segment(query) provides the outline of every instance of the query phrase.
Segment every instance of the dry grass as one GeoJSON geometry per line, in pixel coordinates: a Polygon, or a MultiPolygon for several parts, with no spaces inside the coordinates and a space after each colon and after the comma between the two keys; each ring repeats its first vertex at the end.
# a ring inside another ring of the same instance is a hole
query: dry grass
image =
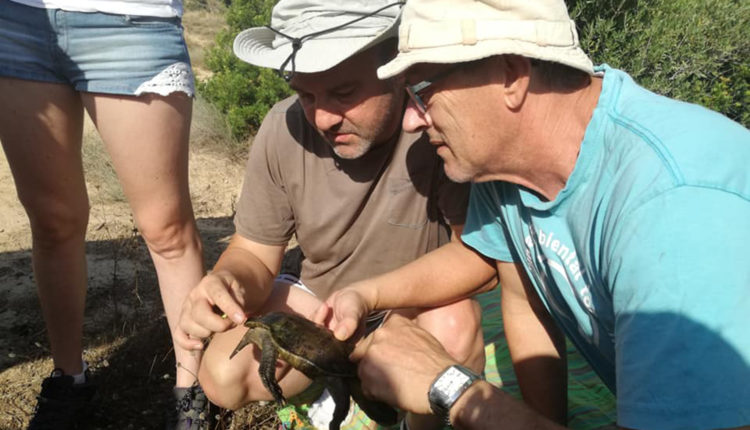
{"type": "Polygon", "coordinates": [[[229,126],[216,107],[203,98],[199,94],[195,99],[193,109],[193,117],[191,131],[191,147],[193,150],[208,151],[239,162],[244,162],[247,156],[247,152],[251,139],[244,141],[239,141],[232,136],[229,126]]]}
{"type": "Polygon", "coordinates": [[[183,25],[185,29],[185,38],[189,47],[191,59],[196,77],[203,80],[211,74],[204,66],[204,54],[206,49],[214,44],[215,36],[221,29],[226,28],[226,22],[224,17],[226,9],[225,5],[219,0],[187,0],[185,3],[185,11],[183,17],[183,25]]]}

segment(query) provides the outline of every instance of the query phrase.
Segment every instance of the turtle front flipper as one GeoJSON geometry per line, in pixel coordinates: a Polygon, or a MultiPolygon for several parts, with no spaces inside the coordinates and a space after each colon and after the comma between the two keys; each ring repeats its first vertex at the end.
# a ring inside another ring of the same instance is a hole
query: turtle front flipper
{"type": "Polygon", "coordinates": [[[277,382],[275,373],[276,369],[277,350],[270,335],[266,332],[261,332],[260,337],[261,359],[259,365],[259,375],[263,384],[272,395],[275,400],[279,405],[283,406],[286,402],[281,389],[277,382]]]}
{"type": "Polygon", "coordinates": [[[347,379],[349,389],[348,390],[354,400],[365,414],[371,419],[379,424],[386,426],[394,425],[398,419],[398,412],[394,408],[387,404],[382,402],[365,397],[361,387],[361,383],[358,378],[353,377],[347,379]]]}
{"type": "Polygon", "coordinates": [[[335,407],[332,418],[329,424],[329,430],[339,430],[341,424],[348,414],[350,407],[350,393],[348,384],[340,377],[324,377],[324,384],[328,390],[335,404],[335,407]]]}
{"type": "Polygon", "coordinates": [[[230,359],[246,346],[251,343],[256,345],[261,351],[261,358],[259,364],[259,376],[263,384],[279,405],[285,405],[285,399],[276,379],[275,372],[275,366],[278,353],[277,347],[267,327],[258,324],[253,320],[249,320],[244,324],[249,328],[231,354],[230,359]]]}

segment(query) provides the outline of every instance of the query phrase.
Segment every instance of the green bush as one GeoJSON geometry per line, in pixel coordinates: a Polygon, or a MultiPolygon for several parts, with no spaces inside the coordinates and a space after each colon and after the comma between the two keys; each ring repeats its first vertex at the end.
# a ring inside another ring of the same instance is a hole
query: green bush
{"type": "Polygon", "coordinates": [[[288,86],[273,70],[252,66],[238,59],[232,52],[232,44],[235,36],[241,31],[250,27],[261,26],[270,22],[270,14],[275,1],[271,0],[233,0],[227,11],[228,29],[221,31],[217,36],[215,45],[206,54],[206,65],[213,74],[210,78],[198,84],[199,91],[224,114],[233,137],[240,139],[244,139],[256,131],[266,113],[273,104],[292,93],[288,86]]]}
{"type": "Polygon", "coordinates": [[[740,0],[568,0],[568,8],[579,29],[582,47],[596,63],[604,63],[625,70],[640,84],[658,93],[674,98],[702,105],[722,113],[750,128],[750,1],[740,0]]]}

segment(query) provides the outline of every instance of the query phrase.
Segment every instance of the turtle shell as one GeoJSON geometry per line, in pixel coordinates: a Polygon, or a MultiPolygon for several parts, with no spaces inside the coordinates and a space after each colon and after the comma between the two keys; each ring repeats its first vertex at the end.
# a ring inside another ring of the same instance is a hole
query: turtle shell
{"type": "Polygon", "coordinates": [[[280,358],[312,378],[319,376],[356,376],[356,366],[348,358],[352,350],[351,344],[336,339],[330,330],[298,315],[279,312],[271,312],[260,317],[248,320],[245,325],[252,329],[263,329],[267,330],[276,346],[280,358]]]}

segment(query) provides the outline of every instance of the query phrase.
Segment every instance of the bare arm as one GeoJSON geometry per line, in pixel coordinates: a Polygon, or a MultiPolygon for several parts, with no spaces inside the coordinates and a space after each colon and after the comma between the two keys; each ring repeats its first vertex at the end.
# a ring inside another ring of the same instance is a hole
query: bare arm
{"type": "MultiPolygon", "coordinates": [[[[502,391],[483,381],[475,384],[462,395],[450,410],[450,419],[456,429],[503,429],[562,429],[567,414],[567,375],[564,338],[539,298],[522,268],[516,264],[499,262],[498,269],[502,293],[503,321],[512,358],[525,403],[518,402],[502,391]]],[[[397,361],[404,362],[404,358],[396,357],[389,366],[398,366],[397,361]]],[[[742,426],[736,430],[750,430],[750,426],[742,426]]],[[[438,355],[433,351],[432,356],[438,355]]]]}
{"type": "Polygon", "coordinates": [[[215,265],[213,271],[204,277],[192,291],[184,303],[180,319],[180,326],[192,339],[182,339],[183,347],[191,349],[201,349],[203,344],[199,339],[205,338],[216,332],[223,332],[237,324],[243,323],[248,316],[263,305],[269,296],[273,280],[280,267],[285,247],[281,245],[276,246],[264,245],[235,234],[215,265]],[[222,318],[221,313],[225,313],[228,318],[222,318]]]}
{"type": "MultiPolygon", "coordinates": [[[[359,362],[359,374],[365,394],[405,410],[420,414],[431,414],[427,393],[430,385],[440,372],[455,362],[434,337],[400,314],[393,314],[385,325],[359,341],[351,358],[359,362]]],[[[500,428],[507,430],[558,430],[566,428],[550,420],[525,403],[519,401],[485,381],[479,381],[464,392],[449,411],[451,422],[456,429],[493,430],[500,428]]],[[[748,430],[747,426],[738,429],[748,430]]]]}
{"type": "MultiPolygon", "coordinates": [[[[508,430],[558,430],[566,428],[543,417],[524,404],[517,401],[499,389],[484,381],[480,381],[468,389],[456,402],[450,410],[450,419],[455,429],[492,430],[500,428],[508,430]]],[[[750,426],[744,426],[726,430],[750,430],[750,426]]]]}
{"type": "Polygon", "coordinates": [[[395,309],[409,307],[433,307],[443,305],[491,289],[496,284],[492,281],[497,274],[494,264],[463,244],[460,240],[455,240],[395,270],[376,277],[355,283],[333,294],[319,311],[317,319],[333,308],[333,316],[330,325],[339,339],[346,339],[354,333],[361,318],[370,311],[378,309],[395,309]]]}
{"type": "MultiPolygon", "coordinates": [[[[421,414],[431,414],[427,393],[430,385],[440,372],[455,362],[434,337],[411,321],[398,314],[393,314],[386,324],[358,343],[352,358],[359,361],[359,374],[366,394],[408,411],[421,414]]],[[[561,429],[562,427],[550,421],[501,390],[484,381],[480,381],[471,386],[450,409],[450,418],[455,428],[470,429],[561,429]]]]}
{"type": "Polygon", "coordinates": [[[538,297],[522,267],[515,263],[498,262],[498,270],[501,281],[503,322],[514,368],[524,400],[533,409],[560,424],[565,424],[567,416],[567,367],[564,337],[538,297]]]}
{"type": "Polygon", "coordinates": [[[439,306],[488,290],[487,283],[496,275],[496,269],[490,262],[459,241],[454,241],[439,248],[400,268],[369,280],[359,283],[357,287],[370,294],[373,299],[374,309],[387,309],[409,307],[439,306]]]}
{"type": "Polygon", "coordinates": [[[557,430],[566,428],[549,420],[532,410],[529,406],[516,400],[509,395],[485,381],[479,381],[467,390],[456,402],[450,410],[450,421],[456,429],[488,430],[501,428],[511,430],[557,430]]]}

